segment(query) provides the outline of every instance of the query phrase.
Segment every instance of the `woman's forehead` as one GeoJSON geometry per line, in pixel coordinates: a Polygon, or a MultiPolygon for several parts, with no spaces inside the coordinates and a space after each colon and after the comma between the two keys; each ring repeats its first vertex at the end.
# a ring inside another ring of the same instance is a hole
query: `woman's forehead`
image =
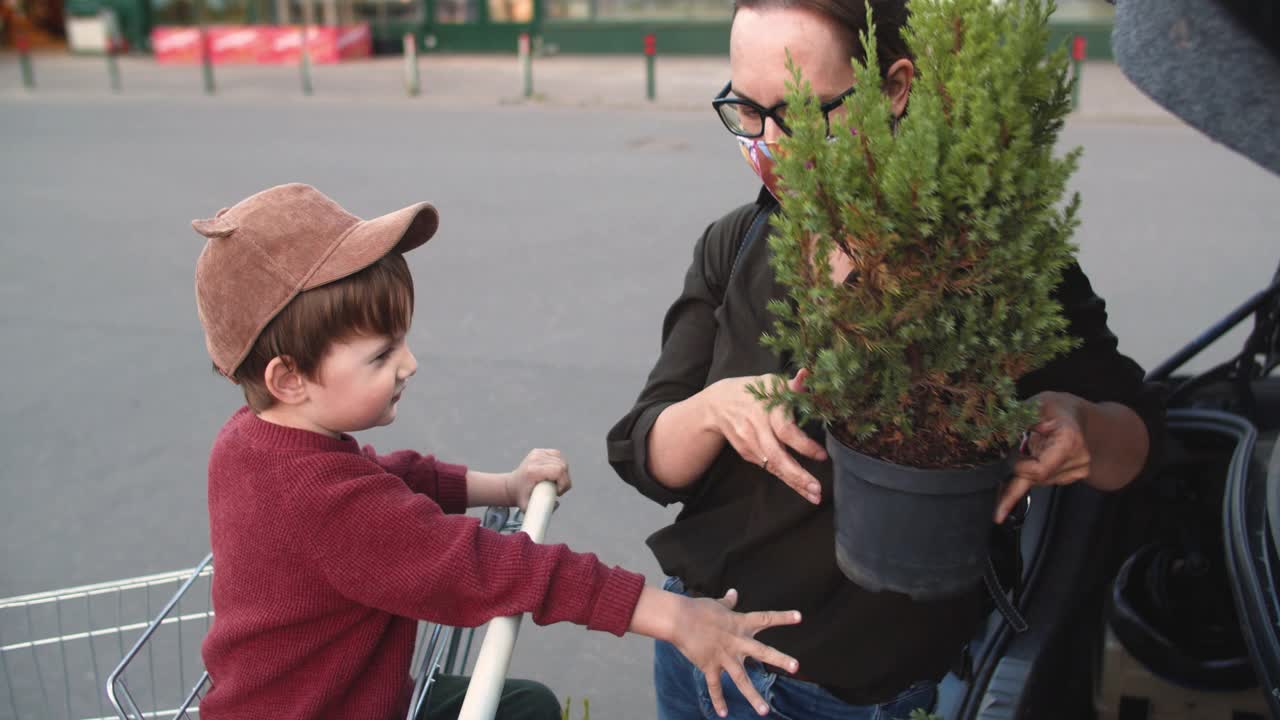
{"type": "Polygon", "coordinates": [[[782,99],[789,76],[786,66],[788,55],[819,94],[838,94],[848,88],[853,78],[848,44],[840,27],[828,17],[801,8],[779,8],[759,9],[743,8],[736,13],[731,32],[730,45],[730,63],[734,91],[762,104],[772,104],[782,99]]]}

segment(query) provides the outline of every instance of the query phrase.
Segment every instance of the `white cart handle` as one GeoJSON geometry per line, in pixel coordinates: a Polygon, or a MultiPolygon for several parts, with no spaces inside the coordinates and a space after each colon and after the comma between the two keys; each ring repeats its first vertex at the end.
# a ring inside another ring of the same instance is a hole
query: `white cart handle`
{"type": "MultiPolygon", "coordinates": [[[[522,615],[492,619],[489,624],[475,664],[471,680],[459,716],[459,720],[492,720],[495,716],[517,636],[522,615]]],[[[534,489],[523,519],[522,530],[536,543],[542,543],[557,497],[556,484],[548,481],[538,484],[534,489]]]]}

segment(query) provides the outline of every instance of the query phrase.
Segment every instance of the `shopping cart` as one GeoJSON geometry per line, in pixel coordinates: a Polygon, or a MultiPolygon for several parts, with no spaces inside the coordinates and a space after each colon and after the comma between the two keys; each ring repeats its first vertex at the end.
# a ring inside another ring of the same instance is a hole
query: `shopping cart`
{"type": "MultiPolygon", "coordinates": [[[[211,554],[192,569],[0,599],[0,720],[141,720],[155,718],[199,718],[199,702],[213,684],[200,658],[200,645],[212,622],[211,584],[214,567],[211,554]]],[[[410,672],[415,684],[408,719],[412,720],[427,701],[437,674],[466,674],[477,628],[462,629],[421,622],[410,672]]],[[[459,720],[492,720],[504,680],[521,618],[497,618],[488,625],[459,720]]],[[[482,521],[485,527],[502,532],[526,531],[535,542],[541,542],[555,503],[555,485],[547,482],[536,488],[526,514],[506,508],[488,508],[482,521]]]]}

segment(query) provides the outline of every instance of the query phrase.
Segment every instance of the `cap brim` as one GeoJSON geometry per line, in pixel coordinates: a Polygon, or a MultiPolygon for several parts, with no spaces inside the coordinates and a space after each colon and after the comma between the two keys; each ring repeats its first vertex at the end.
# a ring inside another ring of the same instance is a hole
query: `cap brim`
{"type": "Polygon", "coordinates": [[[422,202],[373,219],[357,223],[336,246],[333,251],[301,289],[309,290],[343,278],[366,268],[393,251],[405,253],[427,242],[438,230],[439,214],[432,204],[422,202]]]}

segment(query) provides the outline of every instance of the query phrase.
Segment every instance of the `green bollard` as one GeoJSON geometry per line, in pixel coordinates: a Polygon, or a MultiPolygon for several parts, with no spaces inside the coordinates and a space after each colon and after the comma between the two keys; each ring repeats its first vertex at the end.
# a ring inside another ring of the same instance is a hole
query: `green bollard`
{"type": "Polygon", "coordinates": [[[32,63],[30,55],[30,41],[26,34],[24,33],[17,37],[17,45],[24,88],[29,91],[35,89],[35,80],[32,63]]]}
{"type": "Polygon", "coordinates": [[[1086,57],[1087,43],[1086,39],[1083,35],[1078,35],[1073,38],[1072,53],[1073,72],[1072,95],[1072,110],[1078,110],[1080,102],[1080,94],[1082,82],[1082,73],[1083,63],[1086,57]]]}
{"type": "Polygon", "coordinates": [[[644,39],[644,52],[646,60],[646,97],[648,101],[654,101],[656,97],[656,74],[655,70],[656,56],[656,36],[652,33],[648,33],[644,39]]]}

